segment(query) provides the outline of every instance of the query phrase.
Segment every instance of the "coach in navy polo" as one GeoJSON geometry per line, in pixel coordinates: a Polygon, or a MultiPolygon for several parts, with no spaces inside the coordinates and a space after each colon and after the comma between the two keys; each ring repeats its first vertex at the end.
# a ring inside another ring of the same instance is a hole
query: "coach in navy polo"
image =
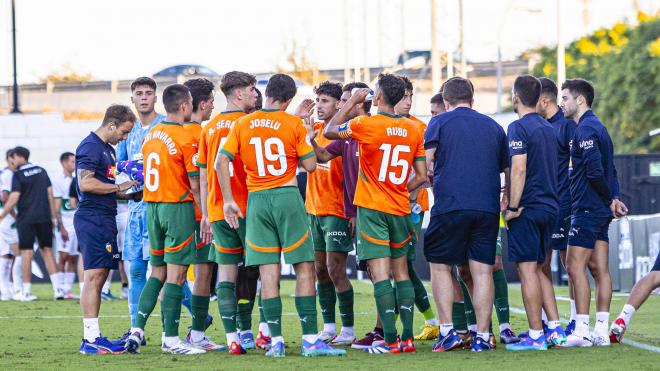
{"type": "Polygon", "coordinates": [[[585,80],[579,79],[566,80],[562,86],[562,107],[566,115],[578,123],[571,150],[571,156],[573,168],[571,175],[572,218],[568,244],[567,270],[573,283],[576,306],[576,321],[574,333],[568,337],[567,346],[610,345],[608,330],[609,314],[612,292],[610,275],[608,269],[608,229],[612,217],[619,217],[627,214],[627,208],[619,199],[619,185],[613,161],[613,144],[606,127],[591,110],[595,94],[593,86],[585,80]],[[589,311],[591,290],[586,275],[588,265],[596,282],[596,322],[592,338],[589,332],[589,311]]]}
{"type": "Polygon", "coordinates": [[[520,118],[508,126],[509,150],[511,161],[509,205],[503,216],[509,227],[508,237],[509,259],[516,263],[520,277],[522,294],[529,324],[529,335],[519,343],[506,345],[509,350],[543,350],[547,349],[541,318],[542,304],[545,309],[549,322],[548,340],[557,343],[565,342],[565,336],[560,324],[552,285],[542,273],[539,267],[543,262],[551,242],[552,233],[559,210],[557,191],[558,175],[558,146],[555,131],[549,123],[536,112],[536,107],[541,91],[541,82],[531,75],[522,75],[515,80],[513,91],[513,108],[520,118]]]}
{"type": "Polygon", "coordinates": [[[131,130],[136,119],[129,107],[114,104],[107,109],[101,126],[95,131],[90,133],[80,144],[76,150],[76,169],[79,199],[78,207],[74,217],[74,226],[83,258],[84,274],[84,284],[80,300],[83,313],[84,337],[79,351],[84,354],[124,353],[123,345],[115,345],[106,338],[101,336],[98,320],[101,291],[110,269],[116,269],[118,265],[116,211],[117,197],[125,197],[124,193],[136,183],[129,181],[115,185],[115,172],[116,160],[115,151],[112,146],[125,139],[131,130]]]}
{"type": "Polygon", "coordinates": [[[471,109],[474,91],[470,80],[458,77],[450,79],[444,84],[442,95],[447,112],[434,117],[425,132],[425,145],[428,169],[433,169],[433,190],[435,202],[431,212],[431,220],[424,237],[424,253],[432,272],[433,292],[442,294],[435,297],[441,319],[440,336],[433,349],[437,351],[450,350],[461,345],[461,341],[452,325],[453,279],[451,272],[454,265],[468,265],[473,279],[473,299],[477,320],[478,334],[473,343],[473,350],[490,350],[489,339],[489,328],[493,303],[493,284],[492,271],[496,253],[496,244],[499,226],[501,175],[508,167],[508,157],[506,137],[503,128],[492,119],[471,109]]]}

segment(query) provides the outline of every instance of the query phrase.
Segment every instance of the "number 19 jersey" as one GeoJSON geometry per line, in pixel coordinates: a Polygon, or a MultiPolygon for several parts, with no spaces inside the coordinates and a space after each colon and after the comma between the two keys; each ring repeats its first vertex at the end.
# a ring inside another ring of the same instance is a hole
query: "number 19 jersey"
{"type": "Polygon", "coordinates": [[[407,182],[411,173],[413,161],[425,161],[425,153],[423,145],[423,128],[415,122],[397,115],[380,113],[374,116],[359,116],[340,126],[339,131],[340,137],[344,139],[351,138],[358,141],[359,155],[359,174],[355,196],[354,205],[398,216],[408,215],[410,210],[409,192],[407,188],[407,182]]]}
{"type": "Polygon", "coordinates": [[[233,159],[238,155],[244,164],[247,175],[247,186],[249,192],[271,189],[283,186],[296,176],[296,170],[299,160],[313,156],[314,152],[301,118],[279,110],[262,110],[239,118],[231,129],[227,140],[220,152],[233,159]]]}
{"type": "Polygon", "coordinates": [[[144,201],[162,203],[193,202],[193,197],[190,186],[189,176],[199,175],[199,170],[195,163],[198,143],[190,132],[181,125],[165,121],[153,127],[145,137],[142,148],[142,153],[144,161],[144,177],[145,181],[144,196],[144,201]]]}

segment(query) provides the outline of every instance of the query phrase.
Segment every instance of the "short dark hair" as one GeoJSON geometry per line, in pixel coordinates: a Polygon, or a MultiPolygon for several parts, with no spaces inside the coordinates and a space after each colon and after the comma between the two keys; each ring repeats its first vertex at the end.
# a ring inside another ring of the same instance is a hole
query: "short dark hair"
{"type": "Polygon", "coordinates": [[[236,71],[232,71],[223,75],[220,84],[220,88],[224,95],[227,96],[231,95],[235,89],[240,88],[244,88],[251,85],[256,85],[257,80],[255,76],[244,72],[236,71]]]}
{"type": "Polygon", "coordinates": [[[452,77],[442,84],[441,99],[448,102],[452,106],[463,103],[471,104],[474,96],[474,88],[472,82],[468,79],[460,77],[452,77]]]}
{"type": "Polygon", "coordinates": [[[27,148],[21,146],[17,146],[11,150],[11,157],[18,156],[23,158],[27,161],[29,160],[30,152],[27,148]]]}
{"type": "Polygon", "coordinates": [[[102,122],[102,126],[105,126],[113,122],[117,125],[119,125],[127,121],[135,123],[136,121],[136,117],[132,111],[128,106],[122,105],[112,105],[107,108],[102,122]]]}
{"type": "Polygon", "coordinates": [[[209,80],[205,78],[197,78],[186,81],[184,84],[189,90],[193,100],[193,111],[195,112],[198,110],[200,102],[205,101],[211,98],[211,95],[214,89],[214,84],[209,80]]]}
{"type": "Polygon", "coordinates": [[[385,103],[389,105],[394,106],[401,100],[405,93],[405,84],[404,80],[400,77],[393,74],[381,73],[378,77],[378,87],[382,92],[384,97],[385,103]]]}
{"type": "Polygon", "coordinates": [[[314,93],[317,95],[326,95],[336,99],[337,100],[341,100],[342,90],[342,84],[337,82],[325,81],[314,88],[314,93]]]}
{"type": "Polygon", "coordinates": [[[296,95],[297,91],[296,83],[292,77],[285,74],[278,73],[280,74],[273,74],[268,81],[265,92],[266,96],[278,102],[284,103],[292,99],[296,95]]]}
{"type": "Polygon", "coordinates": [[[438,93],[434,95],[433,95],[430,101],[431,104],[443,104],[444,102],[443,96],[442,93],[438,93]]]}
{"type": "Polygon", "coordinates": [[[404,81],[405,87],[405,91],[413,91],[414,89],[413,84],[410,79],[407,76],[401,75],[398,76],[404,81]]]}
{"type": "Polygon", "coordinates": [[[132,92],[140,86],[147,86],[151,88],[155,91],[157,87],[156,83],[152,78],[148,77],[139,77],[131,83],[130,87],[132,92]]]}
{"type": "Polygon", "coordinates": [[[515,94],[519,97],[522,104],[527,107],[535,107],[539,99],[541,92],[541,84],[539,80],[535,77],[531,75],[521,75],[516,78],[514,85],[514,90],[515,94]]]}
{"type": "Polygon", "coordinates": [[[61,154],[60,159],[60,163],[61,163],[68,160],[70,158],[76,155],[72,154],[74,153],[69,152],[65,152],[61,154]]]}
{"type": "Polygon", "coordinates": [[[547,96],[554,101],[558,100],[557,99],[558,93],[558,89],[555,83],[550,79],[546,77],[540,77],[539,80],[541,84],[541,95],[545,95],[547,96]]]}
{"type": "Polygon", "coordinates": [[[13,150],[15,149],[11,148],[6,151],[6,159],[8,159],[13,156],[13,150]]]}
{"type": "Polygon", "coordinates": [[[260,109],[261,109],[263,104],[263,100],[261,91],[257,88],[255,86],[255,90],[257,94],[257,98],[255,104],[255,109],[259,110],[260,109]]]}
{"type": "MultiPolygon", "coordinates": [[[[366,83],[362,82],[352,82],[343,86],[342,92],[352,92],[353,89],[358,88],[369,88],[369,87],[366,83]]],[[[369,112],[371,108],[372,104],[372,101],[366,101],[363,103],[363,107],[365,112],[369,112]]]]}
{"type": "Polygon", "coordinates": [[[174,113],[178,112],[180,105],[188,100],[188,96],[190,95],[190,90],[185,85],[179,84],[174,84],[167,87],[163,92],[163,104],[167,113],[174,113]]]}
{"type": "Polygon", "coordinates": [[[595,90],[592,83],[586,80],[577,78],[579,79],[569,79],[564,82],[561,87],[562,91],[567,88],[574,97],[581,95],[586,99],[587,106],[591,107],[595,97],[595,90]]]}

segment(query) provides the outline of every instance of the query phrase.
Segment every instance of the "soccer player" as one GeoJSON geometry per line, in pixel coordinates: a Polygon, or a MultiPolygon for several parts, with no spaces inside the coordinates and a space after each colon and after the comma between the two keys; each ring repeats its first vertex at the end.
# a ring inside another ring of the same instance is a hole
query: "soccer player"
{"type": "MultiPolygon", "coordinates": [[[[227,100],[225,110],[210,121],[202,131],[199,143],[199,155],[197,161],[200,167],[201,199],[202,204],[203,222],[208,223],[213,232],[213,246],[207,258],[218,264],[219,283],[216,288],[219,310],[226,335],[229,354],[238,355],[246,353],[245,348],[255,348],[254,340],[242,342],[237,331],[237,312],[238,306],[235,288],[240,264],[244,263],[245,225],[243,218],[240,222],[240,228],[234,229],[224,220],[222,196],[215,167],[216,157],[221,146],[226,141],[230,130],[237,119],[245,115],[247,111],[253,109],[256,99],[256,78],[252,75],[242,72],[232,71],[223,75],[220,88],[227,100]]],[[[230,173],[232,192],[244,216],[247,208],[247,190],[245,170],[239,158],[235,158],[232,164],[230,173]]],[[[251,327],[251,322],[243,327],[251,327]]],[[[247,334],[248,328],[243,329],[247,334]]]]}
{"type": "Polygon", "coordinates": [[[234,229],[240,228],[239,219],[244,215],[233,195],[230,173],[230,162],[239,156],[247,172],[248,202],[246,221],[246,266],[258,265],[262,282],[261,295],[263,309],[272,337],[272,344],[265,356],[280,357],[285,356],[284,341],[282,334],[282,304],[279,290],[281,254],[286,263],[293,265],[296,275],[296,295],[295,302],[302,326],[302,355],[308,356],[344,355],[346,351],[334,349],[318,339],[316,301],[314,286],[314,261],[313,248],[303,202],[297,187],[295,173],[299,161],[305,170],[312,172],[316,169],[316,159],[301,118],[309,117],[314,102],[304,101],[297,110],[298,118],[284,112],[297,92],[295,82],[289,75],[275,74],[269,79],[264,96],[264,109],[238,119],[235,123],[216,160],[219,180],[224,202],[223,210],[226,222],[234,229]]]}
{"type": "Polygon", "coordinates": [[[408,119],[395,114],[394,106],[401,100],[405,92],[405,83],[401,78],[390,74],[380,74],[373,101],[380,111],[376,116],[359,116],[347,122],[348,113],[357,105],[363,103],[370,90],[362,89],[355,93],[336,115],[332,118],[324,133],[325,137],[332,140],[352,138],[358,142],[360,155],[360,176],[358,180],[354,203],[358,208],[357,225],[358,255],[361,260],[367,260],[374,288],[377,309],[383,325],[385,343],[364,350],[373,354],[414,352],[413,327],[414,289],[408,274],[407,253],[413,245],[414,228],[409,216],[410,212],[409,191],[416,189],[427,181],[423,142],[423,133],[419,125],[408,119]],[[397,340],[395,321],[395,308],[398,304],[403,330],[401,340],[397,340]],[[396,283],[396,298],[390,279],[391,273],[396,283]],[[410,178],[410,168],[414,168],[414,177],[410,178]]]}
{"type": "MultiPolygon", "coordinates": [[[[347,219],[344,213],[342,181],[342,158],[336,158],[324,163],[317,163],[316,171],[308,175],[307,181],[305,206],[309,215],[310,228],[315,251],[315,266],[317,281],[317,289],[324,325],[323,331],[319,333],[319,340],[336,345],[350,345],[355,339],[353,327],[353,289],[346,272],[347,257],[353,246],[347,219]],[[337,335],[335,319],[335,304],[339,301],[340,316],[343,325],[341,332],[337,335]]],[[[318,146],[327,146],[331,141],[323,137],[323,129],[337,112],[337,106],[343,93],[341,84],[326,81],[315,87],[317,116],[320,121],[313,124],[312,128],[317,134],[309,139],[318,146]]]]}
{"type": "MultiPolygon", "coordinates": [[[[185,340],[190,345],[206,350],[226,350],[224,346],[217,345],[205,335],[206,326],[209,309],[210,296],[214,263],[209,257],[210,244],[195,238],[194,260],[195,280],[191,301],[193,322],[190,330],[185,340]]],[[[199,143],[202,129],[201,124],[209,119],[214,108],[214,86],[212,82],[204,78],[187,80],[184,84],[190,91],[192,98],[193,111],[189,122],[183,122],[183,128],[190,133],[195,143],[199,143]]],[[[211,228],[200,209],[205,207],[205,201],[201,198],[202,204],[195,203],[196,237],[206,234],[211,235],[211,228]]],[[[204,174],[200,174],[200,198],[202,187],[206,188],[201,179],[204,174]]]]}
{"type": "MultiPolygon", "coordinates": [[[[415,340],[432,340],[438,338],[438,328],[439,324],[430,303],[426,289],[414,270],[414,264],[416,257],[416,248],[418,239],[421,234],[423,221],[425,212],[429,210],[428,192],[426,188],[421,188],[410,192],[410,201],[411,217],[415,230],[415,235],[413,247],[409,249],[408,260],[408,270],[410,278],[414,288],[415,296],[415,303],[417,308],[422,314],[425,320],[425,323],[420,334],[414,337],[415,340]]],[[[400,76],[403,80],[405,84],[405,92],[403,98],[398,102],[395,107],[395,113],[411,120],[420,126],[423,133],[426,129],[427,124],[410,114],[413,98],[414,91],[412,82],[406,76],[400,76]]]]}
{"type": "Polygon", "coordinates": [[[431,111],[431,116],[434,117],[445,112],[446,112],[444,105],[444,101],[443,99],[442,92],[436,94],[432,97],[430,101],[431,111]]]}
{"type": "Polygon", "coordinates": [[[595,92],[593,86],[588,81],[580,79],[568,79],[562,85],[562,108],[566,116],[574,120],[577,124],[571,148],[572,171],[570,175],[572,208],[571,225],[568,240],[567,269],[572,282],[576,306],[575,330],[567,339],[566,346],[584,346],[599,345],[606,346],[610,344],[608,327],[611,298],[611,279],[608,267],[608,229],[612,218],[626,215],[628,211],[624,203],[619,200],[619,185],[613,159],[613,144],[607,129],[591,110],[595,92]],[[592,338],[589,332],[589,311],[591,291],[585,270],[588,266],[596,282],[596,322],[592,338]]]}
{"type": "Polygon", "coordinates": [[[116,162],[114,146],[121,140],[125,140],[137,119],[128,106],[112,105],[106,111],[101,126],[82,141],[76,150],[76,167],[79,201],[74,217],[74,227],[79,244],[85,270],[84,277],[85,282],[80,301],[83,313],[84,336],[80,348],[81,354],[118,354],[126,352],[123,345],[114,344],[101,335],[98,316],[100,308],[101,290],[110,270],[118,268],[119,254],[117,248],[117,230],[116,219],[117,197],[125,197],[125,192],[136,184],[130,180],[120,184],[115,184],[115,166],[116,162]]]}
{"type": "MultiPolygon", "coordinates": [[[[564,113],[557,104],[558,88],[552,80],[543,77],[539,79],[541,83],[541,94],[537,106],[537,112],[549,122],[555,130],[558,141],[558,183],[557,190],[559,201],[559,214],[552,235],[551,248],[559,252],[561,263],[566,267],[567,246],[571,220],[571,201],[569,171],[570,165],[570,147],[576,127],[575,122],[569,118],[565,117],[564,113]]],[[[575,325],[575,301],[573,297],[572,283],[569,278],[568,283],[571,311],[571,315],[569,324],[566,329],[566,334],[570,335],[575,325]]],[[[552,284],[551,264],[552,253],[548,253],[542,267],[547,280],[543,278],[542,283],[546,289],[552,284]]]]}
{"type": "Polygon", "coordinates": [[[52,246],[53,238],[51,217],[56,217],[58,225],[61,225],[61,220],[54,209],[55,205],[52,190],[52,184],[45,170],[40,167],[28,162],[30,153],[28,149],[20,146],[13,149],[11,159],[17,169],[12,178],[11,192],[0,215],[0,222],[16,208],[16,224],[18,235],[19,249],[22,257],[23,291],[22,301],[32,301],[38,299],[31,292],[32,261],[34,254],[33,246],[36,238],[39,244],[44,262],[50,277],[53,288],[54,299],[62,296],[55,261],[52,254],[52,246]]]}
{"type": "Polygon", "coordinates": [[[555,129],[536,112],[536,106],[541,93],[541,82],[531,75],[523,75],[516,78],[513,89],[513,108],[520,118],[508,126],[509,151],[511,159],[508,205],[503,217],[509,226],[508,237],[509,259],[516,263],[521,281],[521,289],[529,326],[529,332],[520,342],[506,345],[508,350],[545,350],[550,345],[558,345],[564,343],[566,338],[559,321],[553,287],[546,288],[542,283],[546,278],[541,269],[550,245],[553,230],[559,210],[557,192],[558,148],[555,129]],[[548,322],[548,332],[544,334],[541,317],[544,301],[548,322]]]}
{"type": "Polygon", "coordinates": [[[503,129],[493,119],[472,110],[474,89],[470,81],[456,76],[444,84],[442,94],[447,112],[432,119],[425,137],[426,158],[429,167],[433,166],[433,188],[435,201],[429,226],[426,230],[424,252],[430,264],[434,296],[441,315],[440,335],[433,347],[434,352],[450,351],[462,346],[462,341],[453,326],[454,288],[453,266],[466,266],[474,283],[472,287],[472,299],[476,313],[477,331],[471,347],[473,351],[491,351],[489,327],[493,302],[493,267],[495,260],[499,220],[500,174],[508,170],[506,136],[503,129]]]}
{"type": "Polygon", "coordinates": [[[69,191],[76,165],[74,153],[66,152],[60,156],[60,163],[63,169],[63,173],[56,177],[53,182],[53,195],[55,199],[55,205],[56,213],[60,214],[62,225],[58,226],[58,230],[55,234],[56,240],[56,248],[59,256],[58,267],[60,278],[59,284],[62,289],[61,296],[55,299],[74,299],[72,292],[72,286],[75,279],[75,272],[77,264],[78,249],[78,245],[73,224],[75,209],[70,206],[69,199],[69,191]]]}
{"type": "Polygon", "coordinates": [[[653,267],[651,271],[636,283],[632,289],[629,297],[620,314],[611,325],[610,330],[610,342],[621,343],[625,332],[630,323],[631,319],[634,314],[641,306],[655,289],[660,287],[660,254],[658,254],[653,267]]]}
{"type": "MultiPolygon", "coordinates": [[[[1,293],[0,300],[5,301],[14,299],[19,300],[23,296],[19,294],[22,283],[21,272],[21,263],[20,254],[18,248],[18,236],[15,223],[15,212],[11,211],[0,223],[0,278],[2,285],[0,288],[1,293]],[[13,282],[8,281],[11,274],[13,282]]],[[[6,152],[6,159],[7,165],[2,171],[0,178],[0,205],[4,206],[9,196],[14,171],[16,170],[11,160],[12,148],[6,152]]]]}
{"type": "MultiPolygon", "coordinates": [[[[195,204],[199,205],[199,171],[194,160],[196,156],[198,143],[182,124],[190,121],[193,107],[191,93],[185,85],[175,84],[167,87],[163,92],[162,100],[167,114],[166,119],[149,131],[145,137],[142,149],[145,179],[144,200],[147,204],[147,209],[152,273],[140,297],[136,322],[126,343],[126,349],[130,352],[138,352],[144,336],[144,329],[148,318],[155,306],[159,292],[163,287],[163,296],[161,305],[162,319],[165,332],[161,349],[163,353],[188,355],[206,353],[205,349],[181,341],[179,337],[179,324],[183,294],[183,287],[189,265],[194,263],[196,240],[195,204]]],[[[201,238],[203,243],[210,242],[210,236],[202,229],[201,238]]]]}

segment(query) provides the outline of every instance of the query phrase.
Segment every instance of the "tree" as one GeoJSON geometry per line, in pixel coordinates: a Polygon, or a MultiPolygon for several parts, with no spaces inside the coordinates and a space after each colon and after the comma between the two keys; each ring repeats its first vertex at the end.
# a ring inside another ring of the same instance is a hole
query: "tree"
{"type": "Polygon", "coordinates": [[[281,65],[277,67],[277,72],[282,73],[287,73],[296,78],[310,85],[315,85],[328,78],[327,74],[320,72],[317,64],[313,62],[309,55],[307,48],[303,46],[300,46],[295,40],[290,45],[285,46],[285,66],[281,65]]]}
{"type": "Polygon", "coordinates": [[[73,66],[67,63],[63,65],[58,69],[61,71],[56,71],[52,72],[45,77],[41,79],[43,83],[52,82],[56,83],[63,82],[86,82],[94,80],[94,78],[91,74],[87,73],[81,73],[76,71],[73,66]]]}

